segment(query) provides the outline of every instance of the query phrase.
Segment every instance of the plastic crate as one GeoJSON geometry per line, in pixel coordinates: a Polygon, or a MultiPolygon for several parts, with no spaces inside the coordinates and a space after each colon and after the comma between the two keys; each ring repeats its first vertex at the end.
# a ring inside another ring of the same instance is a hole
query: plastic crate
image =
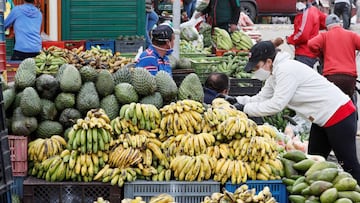
{"type": "Polygon", "coordinates": [[[64,48],[69,49],[67,50],[71,50],[75,48],[77,49],[78,48],[83,47],[84,51],[85,50],[85,46],[86,40],[65,40],[64,43],[64,48]]]}
{"type": "Polygon", "coordinates": [[[28,141],[28,137],[24,136],[10,135],[8,136],[11,159],[12,170],[13,176],[26,176],[28,171],[27,150],[28,141]]]}
{"type": "Polygon", "coordinates": [[[11,58],[11,57],[13,54],[13,50],[15,41],[14,38],[9,38],[11,37],[7,38],[6,39],[6,54],[7,58],[11,58]]]}
{"type": "Polygon", "coordinates": [[[102,197],[112,203],[121,202],[122,198],[122,193],[121,188],[117,186],[113,186],[109,183],[95,182],[50,182],[32,177],[28,177],[24,180],[23,189],[23,203],[29,203],[48,202],[55,203],[76,202],[83,203],[93,203],[98,197],[102,197]]]}
{"type": "Polygon", "coordinates": [[[159,195],[163,193],[169,194],[174,197],[176,203],[198,203],[204,200],[205,196],[211,196],[212,193],[216,192],[220,192],[220,183],[215,181],[188,182],[186,181],[162,181],[164,182],[156,181],[158,182],[150,181],[142,181],[138,181],[130,182],[126,182],[124,186],[124,198],[129,198],[142,197],[143,200],[147,202],[149,201],[151,197],[159,195]]]}
{"type": "Polygon", "coordinates": [[[15,78],[15,75],[19,65],[22,62],[20,61],[7,61],[6,64],[5,79],[9,84],[9,82],[13,82],[15,78]]]}
{"type": "Polygon", "coordinates": [[[1,132],[0,133],[0,195],[1,195],[10,190],[10,187],[13,182],[12,170],[10,158],[10,153],[9,146],[8,142],[7,131],[3,131],[1,132]]]}
{"type": "Polygon", "coordinates": [[[65,48],[65,44],[64,41],[42,41],[42,48],[45,48],[46,49],[52,46],[55,46],[59,48],[65,48]]]}
{"type": "MultiPolygon", "coordinates": [[[[250,180],[245,183],[246,184],[247,184],[249,188],[250,189],[255,188],[257,193],[263,190],[264,187],[267,186],[269,187],[273,197],[280,203],[287,203],[288,201],[288,196],[287,192],[286,187],[287,186],[282,183],[282,180],[270,180],[266,181],[258,180],[250,180]]],[[[242,185],[243,184],[231,184],[231,182],[227,182],[226,184],[225,182],[225,189],[230,192],[234,192],[238,187],[242,185]]]]}
{"type": "Polygon", "coordinates": [[[261,89],[263,85],[262,81],[255,79],[245,79],[247,78],[241,79],[237,79],[231,78],[230,81],[230,86],[229,95],[232,96],[242,96],[246,95],[251,96],[256,95],[261,89]]]}
{"type": "Polygon", "coordinates": [[[162,3],[158,4],[158,10],[163,11],[172,11],[172,7],[173,7],[172,3],[162,3]]]}
{"type": "Polygon", "coordinates": [[[8,191],[2,194],[0,194],[0,203],[10,203],[12,202],[11,193],[12,192],[8,191]]]}
{"type": "Polygon", "coordinates": [[[115,53],[115,40],[87,40],[86,43],[86,50],[90,50],[92,46],[97,47],[95,46],[100,46],[101,49],[109,49],[113,52],[111,53],[115,53]]]}
{"type": "Polygon", "coordinates": [[[192,69],[173,69],[172,72],[173,79],[177,85],[179,87],[181,83],[186,76],[191,73],[192,73],[196,72],[192,69]]]}
{"type": "MultiPolygon", "coordinates": [[[[1,90],[0,95],[0,133],[4,133],[6,131],[7,133],[7,126],[5,121],[6,121],[5,107],[3,96],[2,90],[3,91],[1,83],[0,84],[0,92],[1,90]]],[[[1,149],[0,152],[1,154],[1,149]]]]}
{"type": "Polygon", "coordinates": [[[212,61],[203,61],[191,60],[191,68],[194,69],[195,72],[198,76],[203,85],[210,73],[211,73],[217,70],[217,68],[221,62],[220,60],[212,61]]]}
{"type": "Polygon", "coordinates": [[[138,50],[141,46],[144,47],[145,45],[145,39],[141,39],[127,40],[121,40],[117,39],[116,41],[115,39],[115,51],[118,52],[122,53],[122,52],[126,53],[137,52],[138,50]]]}
{"type": "Polygon", "coordinates": [[[10,188],[11,194],[16,194],[18,196],[22,199],[23,197],[23,184],[25,177],[26,176],[14,176],[13,179],[13,183],[12,183],[10,188]]]}

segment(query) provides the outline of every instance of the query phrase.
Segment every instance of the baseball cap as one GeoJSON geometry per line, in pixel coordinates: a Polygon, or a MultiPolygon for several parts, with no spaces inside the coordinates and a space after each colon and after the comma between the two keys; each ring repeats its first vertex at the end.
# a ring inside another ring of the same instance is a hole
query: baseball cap
{"type": "Polygon", "coordinates": [[[259,61],[266,60],[267,58],[271,58],[275,55],[276,51],[275,52],[275,47],[271,41],[261,41],[257,43],[250,49],[249,56],[249,60],[244,69],[247,72],[251,72],[252,69],[257,65],[259,61]]]}
{"type": "Polygon", "coordinates": [[[327,16],[326,19],[326,26],[329,26],[333,24],[337,24],[340,23],[340,20],[338,16],[334,14],[331,14],[327,16]]]}
{"type": "Polygon", "coordinates": [[[153,39],[157,41],[162,41],[171,40],[172,38],[173,30],[170,26],[163,24],[158,26],[152,30],[152,39],[153,39]]]}

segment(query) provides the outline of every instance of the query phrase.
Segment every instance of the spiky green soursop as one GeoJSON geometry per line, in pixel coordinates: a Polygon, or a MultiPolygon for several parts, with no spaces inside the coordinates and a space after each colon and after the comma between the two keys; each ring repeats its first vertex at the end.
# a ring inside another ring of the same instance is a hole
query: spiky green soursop
{"type": "Polygon", "coordinates": [[[149,95],[147,96],[142,98],[140,101],[140,103],[147,104],[152,104],[158,108],[159,110],[162,106],[163,108],[163,99],[160,93],[158,92],[153,93],[155,94],[149,95]]]}
{"type": "Polygon", "coordinates": [[[27,58],[21,62],[16,72],[15,77],[15,85],[17,89],[23,89],[27,87],[31,87],[35,86],[36,76],[36,68],[35,60],[32,58],[27,58]]]}
{"type": "Polygon", "coordinates": [[[75,66],[71,65],[67,65],[60,78],[60,89],[64,92],[73,92],[75,93],[79,91],[81,87],[82,83],[81,76],[78,70],[75,66]]]}
{"type": "Polygon", "coordinates": [[[112,74],[114,79],[115,84],[124,83],[131,83],[131,72],[130,68],[128,68],[124,67],[119,69],[114,73],[112,74]]]}
{"type": "Polygon", "coordinates": [[[171,101],[175,99],[177,95],[178,91],[177,85],[176,84],[172,77],[166,72],[162,70],[156,74],[155,79],[156,79],[157,91],[160,92],[161,96],[162,96],[163,100],[167,101],[171,101]]]}
{"type": "Polygon", "coordinates": [[[32,87],[26,87],[23,91],[20,102],[20,105],[22,112],[24,115],[29,117],[36,116],[41,112],[41,100],[35,89],[32,87]]]}
{"type": "Polygon", "coordinates": [[[194,73],[189,73],[191,74],[187,75],[181,83],[179,87],[178,98],[179,100],[188,99],[197,100],[195,101],[203,102],[204,96],[203,88],[200,80],[198,76],[194,73]]]}
{"type": "Polygon", "coordinates": [[[77,109],[84,115],[90,110],[95,108],[99,108],[100,105],[99,96],[96,90],[95,84],[92,82],[87,82],[85,83],[84,83],[79,92],[77,96],[76,105],[77,109]]]}
{"type": "Polygon", "coordinates": [[[147,70],[143,68],[135,68],[132,72],[132,83],[131,83],[134,87],[136,91],[139,95],[141,95],[145,96],[153,94],[156,90],[157,89],[156,85],[156,81],[154,76],[150,74],[151,73],[147,70]]]}
{"type": "Polygon", "coordinates": [[[81,67],[79,71],[81,76],[82,81],[83,83],[86,82],[95,82],[97,77],[97,72],[93,67],[89,66],[85,66],[81,67]]]}
{"type": "Polygon", "coordinates": [[[125,104],[133,102],[138,102],[139,97],[135,89],[131,84],[127,83],[120,83],[115,86],[115,95],[118,100],[121,104],[125,104]]]}
{"type": "Polygon", "coordinates": [[[111,120],[115,118],[120,115],[119,114],[120,106],[116,97],[114,94],[112,94],[103,98],[100,103],[100,108],[102,108],[106,113],[111,120]]]}
{"type": "Polygon", "coordinates": [[[112,74],[107,70],[100,70],[100,71],[97,77],[95,85],[98,93],[100,96],[104,97],[113,93],[115,84],[114,81],[112,74]]]}

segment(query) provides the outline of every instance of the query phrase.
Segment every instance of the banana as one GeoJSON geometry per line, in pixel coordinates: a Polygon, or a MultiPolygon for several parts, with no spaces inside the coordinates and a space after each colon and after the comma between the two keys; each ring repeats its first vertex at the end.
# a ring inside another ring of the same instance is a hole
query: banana
{"type": "Polygon", "coordinates": [[[64,138],[58,135],[54,135],[50,137],[52,138],[50,139],[54,139],[58,141],[61,145],[66,146],[67,144],[67,143],[64,138]]]}
{"type": "Polygon", "coordinates": [[[109,163],[108,165],[107,163],[96,175],[94,178],[94,180],[99,180],[102,176],[103,178],[103,175],[110,167],[109,163]]]}

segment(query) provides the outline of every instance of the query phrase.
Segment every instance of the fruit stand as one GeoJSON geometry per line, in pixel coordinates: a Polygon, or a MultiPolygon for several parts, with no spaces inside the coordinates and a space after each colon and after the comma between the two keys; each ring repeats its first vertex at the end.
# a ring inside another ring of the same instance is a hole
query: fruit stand
{"type": "Polygon", "coordinates": [[[217,29],[216,46],[208,48],[186,41],[182,42],[180,59],[172,59],[174,71],[183,75],[177,80],[161,70],[154,76],[144,69],[134,67],[134,51],[143,43],[142,38],[124,39],[44,42],[42,51],[38,56],[20,61],[12,72],[5,71],[5,80],[1,80],[3,101],[1,105],[3,126],[1,135],[0,188],[11,188],[11,195],[7,192],[0,196],[0,202],[47,202],[146,202],[184,202],[188,203],[237,202],[292,203],[303,202],[360,202],[360,187],[349,173],[344,172],[338,165],[315,156],[309,156],[297,149],[288,150],[281,144],[284,130],[269,124],[258,124],[222,98],[216,98],[211,105],[203,104],[203,82],[211,72],[223,72],[231,77],[230,95],[254,95],[262,88],[262,82],[251,78],[251,74],[245,73],[243,68],[248,59],[248,51],[253,42],[249,36],[239,31],[232,37],[217,29]],[[128,46],[132,51],[125,53],[117,46],[128,46]],[[4,159],[6,152],[11,158],[11,162],[4,159]]]}

